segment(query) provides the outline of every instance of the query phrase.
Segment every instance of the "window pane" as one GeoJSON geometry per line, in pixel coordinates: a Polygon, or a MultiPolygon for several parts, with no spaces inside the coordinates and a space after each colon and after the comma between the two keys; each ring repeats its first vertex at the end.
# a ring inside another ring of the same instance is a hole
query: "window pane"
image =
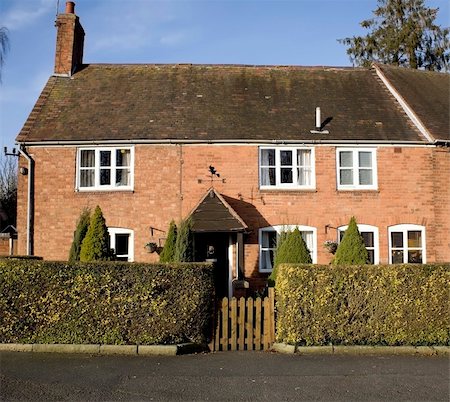
{"type": "Polygon", "coordinates": [[[293,183],[293,172],[291,168],[281,168],[281,183],[293,183]]]}
{"type": "Polygon", "coordinates": [[[280,151],[280,153],[281,165],[286,166],[291,166],[292,164],[292,151],[280,151]]]}
{"type": "Polygon", "coordinates": [[[421,231],[408,231],[408,247],[411,248],[411,247],[416,248],[420,248],[422,247],[421,236],[421,231]]]}
{"type": "Polygon", "coordinates": [[[103,166],[111,166],[111,152],[109,151],[100,151],[100,165],[103,166]]]}
{"type": "Polygon", "coordinates": [[[368,256],[368,261],[370,264],[374,264],[374,250],[367,250],[368,256]]]}
{"type": "Polygon", "coordinates": [[[95,173],[93,169],[88,169],[86,170],[81,170],[80,173],[80,187],[94,187],[95,173]]]}
{"type": "Polygon", "coordinates": [[[130,184],[130,175],[131,173],[129,169],[117,169],[116,174],[116,186],[126,186],[130,184]]]}
{"type": "Polygon", "coordinates": [[[268,231],[263,231],[262,234],[262,247],[265,248],[274,248],[276,247],[277,239],[277,232],[275,231],[272,230],[268,231]]]}
{"type": "Polygon", "coordinates": [[[408,253],[408,263],[417,263],[421,264],[422,262],[422,251],[420,250],[409,250],[408,253]]]}
{"type": "Polygon", "coordinates": [[[116,255],[128,255],[129,235],[130,234],[116,234],[115,237],[115,251],[116,255]]]}
{"type": "Polygon", "coordinates": [[[359,167],[372,167],[372,153],[370,152],[366,152],[360,151],[359,154],[359,167]]]}
{"type": "Polygon", "coordinates": [[[353,171],[348,169],[344,169],[340,170],[340,184],[343,185],[352,185],[353,183],[353,171]]]}
{"type": "Polygon", "coordinates": [[[373,232],[361,232],[361,236],[363,237],[364,243],[366,247],[374,247],[374,239],[373,232]]]}
{"type": "Polygon", "coordinates": [[[95,165],[95,151],[93,150],[81,150],[81,167],[94,167],[95,165]]]}
{"type": "Polygon", "coordinates": [[[275,185],[275,168],[261,168],[261,185],[275,185]]]}
{"type": "Polygon", "coordinates": [[[342,167],[352,167],[353,165],[353,152],[351,151],[343,151],[339,153],[339,166],[342,167]]]}
{"type": "Polygon", "coordinates": [[[401,232],[392,232],[391,235],[391,241],[392,247],[397,248],[402,248],[403,246],[403,233],[401,232]]]}
{"type": "Polygon", "coordinates": [[[298,150],[297,153],[297,162],[299,167],[311,167],[311,151],[309,150],[298,150]]]}
{"type": "Polygon", "coordinates": [[[261,152],[261,165],[264,166],[275,166],[275,149],[262,149],[261,152]]]}
{"type": "Polygon", "coordinates": [[[298,185],[304,186],[305,185],[310,185],[311,183],[311,170],[308,168],[299,168],[298,171],[298,185]]]}
{"type": "Polygon", "coordinates": [[[339,241],[343,241],[342,240],[345,234],[345,231],[340,230],[339,233],[339,241]]]}
{"type": "Polygon", "coordinates": [[[130,166],[131,160],[131,151],[128,149],[119,149],[117,150],[116,151],[116,166],[122,166],[126,167],[130,166]]]}
{"type": "Polygon", "coordinates": [[[274,251],[272,250],[263,250],[261,256],[262,259],[261,264],[261,268],[265,270],[272,270],[274,258],[274,251]]]}
{"type": "Polygon", "coordinates": [[[392,263],[395,264],[399,264],[403,263],[403,251],[399,250],[392,250],[392,263]]]}
{"type": "Polygon", "coordinates": [[[359,170],[359,184],[362,185],[371,185],[372,183],[372,170],[362,169],[363,170],[359,170]]]}
{"type": "Polygon", "coordinates": [[[301,234],[306,244],[311,257],[312,259],[312,255],[311,255],[313,248],[313,232],[306,231],[302,231],[301,234]]]}
{"type": "Polygon", "coordinates": [[[100,172],[100,185],[110,185],[111,183],[111,173],[110,169],[101,169],[100,172]]]}

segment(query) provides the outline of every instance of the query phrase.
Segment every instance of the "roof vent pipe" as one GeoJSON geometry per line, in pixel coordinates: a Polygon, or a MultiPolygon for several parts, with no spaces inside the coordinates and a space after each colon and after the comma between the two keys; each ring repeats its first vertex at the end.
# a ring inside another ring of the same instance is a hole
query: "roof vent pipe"
{"type": "Polygon", "coordinates": [[[316,114],[315,112],[316,120],[316,124],[315,126],[317,131],[320,131],[321,129],[321,112],[320,107],[316,107],[316,114]]]}
{"type": "Polygon", "coordinates": [[[322,120],[321,115],[321,111],[320,107],[316,107],[315,112],[315,129],[310,131],[311,134],[329,134],[329,131],[323,129],[324,127],[332,118],[327,118],[323,123],[322,120]]]}

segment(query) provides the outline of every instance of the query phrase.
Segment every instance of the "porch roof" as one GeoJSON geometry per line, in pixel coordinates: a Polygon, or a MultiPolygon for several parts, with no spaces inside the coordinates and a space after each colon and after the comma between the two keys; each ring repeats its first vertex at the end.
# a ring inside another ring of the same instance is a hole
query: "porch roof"
{"type": "Polygon", "coordinates": [[[243,232],[249,228],[244,221],[227,202],[214,188],[210,188],[190,214],[192,221],[192,228],[193,232],[243,232]]]}

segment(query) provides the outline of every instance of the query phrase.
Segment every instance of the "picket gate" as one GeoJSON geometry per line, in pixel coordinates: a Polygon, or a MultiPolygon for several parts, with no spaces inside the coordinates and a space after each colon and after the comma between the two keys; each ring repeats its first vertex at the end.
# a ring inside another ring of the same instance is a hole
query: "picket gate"
{"type": "Polygon", "coordinates": [[[220,299],[217,307],[216,326],[213,340],[211,343],[211,350],[218,351],[269,350],[275,339],[275,332],[274,289],[269,287],[267,297],[263,298],[248,298],[242,297],[238,299],[234,297],[230,299],[226,298],[220,299]]]}

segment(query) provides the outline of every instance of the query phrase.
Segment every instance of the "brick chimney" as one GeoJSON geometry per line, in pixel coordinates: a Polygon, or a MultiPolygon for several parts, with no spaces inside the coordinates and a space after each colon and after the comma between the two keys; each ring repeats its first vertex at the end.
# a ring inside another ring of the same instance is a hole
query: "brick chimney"
{"type": "Polygon", "coordinates": [[[65,13],[58,15],[55,24],[57,28],[57,36],[54,74],[57,75],[70,76],[82,65],[84,41],[85,33],[79,21],[79,17],[74,14],[75,3],[71,1],[67,1],[66,4],[65,13]]]}

